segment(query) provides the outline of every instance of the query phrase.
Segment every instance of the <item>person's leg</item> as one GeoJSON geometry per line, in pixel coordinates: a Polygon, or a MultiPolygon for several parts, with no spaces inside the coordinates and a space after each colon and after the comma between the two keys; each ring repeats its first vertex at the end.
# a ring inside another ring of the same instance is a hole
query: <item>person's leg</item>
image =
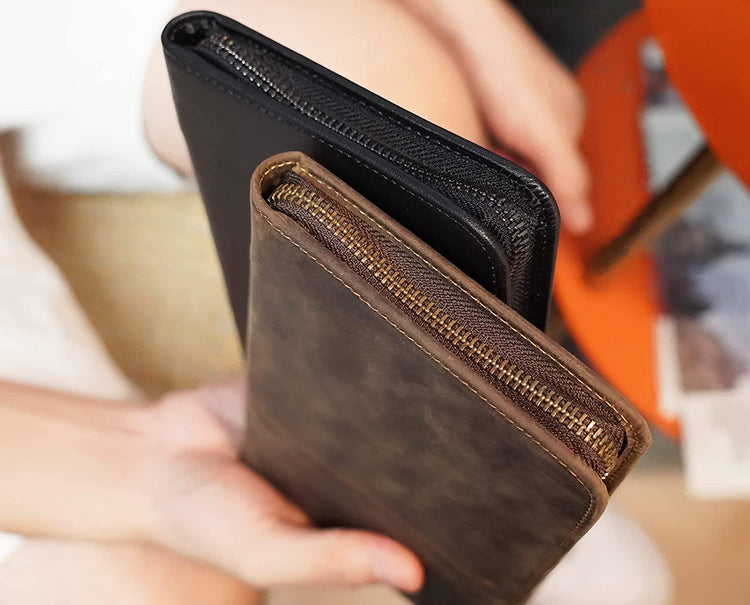
{"type": "MultiPolygon", "coordinates": [[[[454,56],[433,33],[398,2],[385,0],[322,0],[314,3],[301,0],[216,0],[208,4],[199,0],[181,0],[174,13],[208,7],[235,19],[413,112],[458,134],[481,144],[486,143],[486,135],[467,80],[454,56]]],[[[147,76],[144,97],[144,112],[147,136],[160,157],[183,172],[190,172],[189,159],[173,105],[161,49],[156,47],[147,76]]]]}

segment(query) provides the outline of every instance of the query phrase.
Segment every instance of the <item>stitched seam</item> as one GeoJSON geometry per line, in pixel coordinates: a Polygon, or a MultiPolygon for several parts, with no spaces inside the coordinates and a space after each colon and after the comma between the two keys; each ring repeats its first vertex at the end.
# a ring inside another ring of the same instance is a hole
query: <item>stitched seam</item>
{"type": "MultiPolygon", "coordinates": [[[[554,362],[596,398],[607,406],[622,422],[629,430],[629,438],[633,431],[633,427],[621,413],[606,399],[564,365],[562,361],[553,354],[547,351],[506,321],[505,319],[489,308],[480,300],[431,263],[405,242],[337,190],[303,167],[298,165],[299,169],[335,195],[349,206],[390,236],[394,240],[409,250],[426,265],[436,272],[469,297],[516,334],[530,344],[549,359],[554,362]]],[[[621,461],[621,465],[629,459],[629,455],[621,461]]]]}
{"type": "Polygon", "coordinates": [[[407,194],[432,208],[455,224],[478,244],[487,259],[491,272],[492,287],[497,288],[497,277],[495,267],[484,243],[479,239],[477,235],[428,199],[421,196],[381,172],[376,168],[369,165],[328,141],[298,126],[281,116],[259,105],[227,88],[220,83],[205,75],[195,71],[181,61],[169,51],[165,51],[166,55],[175,63],[192,75],[219,89],[246,104],[287,125],[296,131],[308,136],[350,159],[363,167],[396,186],[407,194]]]}
{"type": "Polygon", "coordinates": [[[268,225],[339,282],[357,298],[369,308],[377,314],[455,379],[466,387],[507,422],[538,446],[568,472],[583,488],[588,495],[589,503],[586,511],[571,531],[571,535],[575,534],[589,519],[594,507],[594,496],[588,487],[572,469],[563,461],[523,428],[515,422],[464,380],[408,335],[383,313],[364,298],[350,285],[337,275],[323,263],[271,222],[267,215],[260,208],[256,207],[256,211],[260,214],[268,225]]]}
{"type": "Polygon", "coordinates": [[[287,161],[280,163],[274,164],[267,169],[261,174],[260,179],[261,184],[271,172],[275,170],[286,166],[295,165],[301,168],[296,160],[287,161]]]}

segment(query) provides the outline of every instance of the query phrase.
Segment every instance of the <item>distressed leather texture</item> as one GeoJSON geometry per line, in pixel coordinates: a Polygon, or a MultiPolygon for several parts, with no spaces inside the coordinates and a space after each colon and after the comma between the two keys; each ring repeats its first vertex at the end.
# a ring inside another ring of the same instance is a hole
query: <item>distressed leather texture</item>
{"type": "MultiPolygon", "coordinates": [[[[262,198],[262,177],[282,162],[298,161],[361,204],[437,265],[485,298],[488,293],[383,214],[330,173],[297,153],[264,162],[256,171],[251,189],[250,292],[248,322],[248,418],[243,457],[323,526],[363,527],[390,535],[414,550],[426,566],[426,587],[412,599],[419,604],[508,604],[521,602],[600,515],[608,501],[608,489],[591,468],[413,324],[402,311],[390,303],[287,216],[272,210],[262,198]]],[[[629,432],[627,462],[609,487],[616,485],[648,446],[648,433],[640,417],[608,386],[519,317],[511,320],[585,380],[618,404],[629,432]]]]}
{"type": "Polygon", "coordinates": [[[535,222],[539,228],[526,230],[535,259],[528,290],[534,294],[527,310],[519,309],[531,322],[543,327],[546,319],[554,261],[558,223],[557,208],[545,186],[520,167],[402,109],[230,19],[214,13],[196,12],[177,17],[164,31],[163,43],[174,100],[208,215],[240,336],[245,336],[250,218],[247,207],[249,175],[260,162],[276,153],[299,149],[352,185],[357,190],[496,295],[503,297],[509,288],[507,245],[477,217],[482,213],[492,217],[496,212],[489,205],[474,215],[458,206],[452,197],[476,187],[490,187],[489,201],[494,196],[501,205],[518,207],[519,215],[535,222]],[[390,161],[267,96],[252,85],[237,80],[199,56],[189,43],[180,42],[180,28],[209,19],[228,31],[263,44],[289,63],[304,69],[321,82],[358,100],[355,106],[368,107],[398,123],[405,133],[421,133],[425,144],[415,145],[411,155],[418,156],[427,141],[437,141],[440,151],[429,157],[440,164],[439,178],[454,184],[449,192],[441,191],[403,169],[396,161],[390,161]]]}

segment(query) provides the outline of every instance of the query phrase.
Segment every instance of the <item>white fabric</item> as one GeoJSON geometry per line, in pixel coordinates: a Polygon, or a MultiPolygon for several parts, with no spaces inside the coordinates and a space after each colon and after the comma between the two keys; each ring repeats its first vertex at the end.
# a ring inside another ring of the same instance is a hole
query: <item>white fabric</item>
{"type": "MultiPolygon", "coordinates": [[[[15,131],[18,144],[14,163],[24,180],[37,186],[72,191],[160,191],[182,188],[185,182],[155,158],[143,135],[141,111],[142,85],[148,58],[175,0],[130,0],[121,3],[98,0],[50,0],[46,2],[5,1],[0,9],[3,31],[0,40],[0,131],[15,131]]],[[[114,364],[53,263],[32,243],[18,220],[0,172],[0,378],[115,399],[134,397],[137,391],[114,364]]],[[[24,542],[19,536],[0,532],[0,564],[12,555],[24,542]]]]}
{"type": "Polygon", "coordinates": [[[669,605],[674,599],[674,587],[671,573],[662,554],[637,523],[619,514],[610,506],[592,528],[563,559],[538,588],[530,600],[530,605],[669,605]]]}
{"type": "MultiPolygon", "coordinates": [[[[89,395],[121,400],[140,396],[138,392],[111,360],[96,333],[74,298],[67,284],[55,266],[27,235],[16,215],[5,183],[0,172],[0,379],[14,381],[89,395]]],[[[23,544],[19,536],[0,532],[0,565],[23,544]]]]}
{"type": "Polygon", "coordinates": [[[15,159],[26,182],[59,190],[92,191],[172,190],[183,187],[183,179],[158,161],[146,142],[142,125],[141,100],[144,75],[149,56],[176,0],[130,0],[117,2],[104,0],[52,0],[37,2],[6,0],[0,7],[3,30],[0,36],[0,131],[14,130],[18,132],[18,153],[15,159]]]}
{"type": "Polygon", "coordinates": [[[9,558],[20,548],[24,541],[23,537],[15,534],[11,534],[3,532],[0,532],[0,565],[9,558]]]}

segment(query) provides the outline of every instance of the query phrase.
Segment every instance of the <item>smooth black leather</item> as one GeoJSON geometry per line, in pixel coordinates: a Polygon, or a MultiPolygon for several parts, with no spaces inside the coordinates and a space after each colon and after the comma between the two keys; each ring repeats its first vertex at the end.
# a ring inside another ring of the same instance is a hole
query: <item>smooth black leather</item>
{"type": "Polygon", "coordinates": [[[554,201],[541,183],[519,167],[392,104],[230,19],[206,11],[179,16],[165,28],[163,42],[175,102],[212,228],[239,332],[244,338],[247,302],[248,250],[251,220],[246,204],[249,174],[260,161],[275,153],[296,149],[305,153],[349,183],[502,300],[511,288],[505,244],[482,222],[439,191],[389,161],[269,97],[255,87],[218,68],[195,51],[192,36],[208,23],[260,43],[332,86],[336,86],[411,130],[439,143],[445,155],[445,178],[455,179],[457,189],[483,187],[490,181],[501,203],[515,204],[520,212],[543,224],[544,228],[530,229],[530,247],[534,253],[533,272],[525,285],[532,295],[517,311],[542,329],[546,320],[554,262],[558,217],[554,201]],[[462,163],[476,167],[469,171],[452,166],[462,163]]]}

